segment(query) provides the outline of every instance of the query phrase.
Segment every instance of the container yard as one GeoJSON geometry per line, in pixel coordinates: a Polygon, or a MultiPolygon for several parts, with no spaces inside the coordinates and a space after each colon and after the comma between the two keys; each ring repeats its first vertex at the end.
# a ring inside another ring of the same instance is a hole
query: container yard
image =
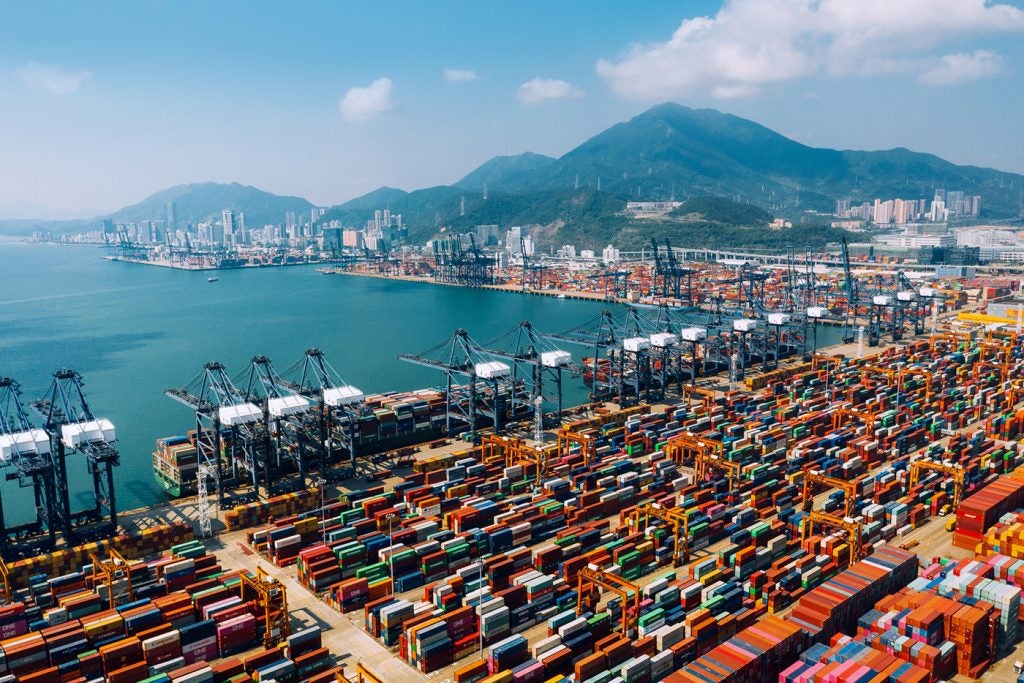
{"type": "MultiPolygon", "coordinates": [[[[208,362],[190,384],[166,393],[195,412],[195,429],[156,441],[153,471],[169,492],[194,497],[168,508],[174,520],[155,525],[145,510],[117,519],[114,505],[39,521],[57,542],[38,556],[24,543],[1,564],[0,680],[223,681],[430,680],[468,683],[742,682],[1012,680],[1019,651],[1020,594],[1024,571],[1024,457],[1017,441],[1024,427],[1024,339],[1007,327],[974,320],[923,335],[925,290],[934,323],[969,302],[948,282],[918,287],[914,305],[855,304],[852,319],[872,315],[879,340],[862,333],[841,348],[817,349],[812,338],[820,317],[843,318],[842,287],[801,316],[750,312],[756,300],[780,307],[791,292],[776,275],[711,265],[702,275],[710,290],[739,292],[718,322],[696,327],[666,306],[609,314],[561,333],[539,333],[526,323],[498,339],[478,344],[463,329],[428,351],[401,359],[436,368],[445,376],[445,389],[368,396],[342,379],[316,348],[280,375],[263,355],[232,379],[220,363],[208,362]],[[561,390],[563,372],[585,379],[589,369],[594,403],[546,413],[533,409],[561,390]],[[94,540],[87,532],[111,521],[124,532],[94,540]],[[561,346],[575,343],[592,353],[578,361],[561,346]],[[230,485],[249,486],[255,496],[229,497],[230,485]]],[[[101,475],[117,464],[115,427],[82,406],[34,401],[40,427],[24,416],[16,383],[4,384],[6,458],[29,480],[31,456],[83,452],[101,475]]],[[[62,370],[53,381],[81,383],[76,373],[62,370]]],[[[61,500],[43,481],[40,496],[61,500]]],[[[108,490],[97,477],[97,501],[108,490]]]]}
{"type": "Polygon", "coordinates": [[[333,613],[332,622],[363,637],[360,647],[379,648],[378,666],[391,666],[389,680],[744,681],[767,675],[780,681],[855,680],[931,681],[1009,675],[1018,638],[1024,517],[1020,501],[1016,379],[1023,351],[1013,333],[982,333],[945,334],[897,346],[864,360],[818,356],[810,369],[769,378],[761,392],[710,392],[677,404],[603,409],[587,420],[563,426],[542,448],[512,437],[486,437],[479,446],[420,451],[409,473],[326,498],[324,506],[273,520],[245,532],[244,546],[333,613]]]}

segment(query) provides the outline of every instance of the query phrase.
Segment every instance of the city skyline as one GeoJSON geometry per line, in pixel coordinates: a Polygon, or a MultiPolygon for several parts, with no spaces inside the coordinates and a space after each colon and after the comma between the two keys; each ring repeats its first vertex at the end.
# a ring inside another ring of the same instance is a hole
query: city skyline
{"type": "Polygon", "coordinates": [[[492,156],[532,151],[557,157],[606,127],[664,101],[714,108],[752,119],[807,145],[844,149],[884,149],[903,145],[960,163],[1024,172],[1024,142],[1012,113],[1021,105],[1024,16],[1019,1],[946,0],[866,3],[733,1],[633,6],[628,13],[611,2],[580,5],[537,3],[488,7],[446,3],[419,6],[310,4],[298,9],[236,3],[112,3],[98,8],[57,1],[0,9],[0,126],[7,162],[0,165],[0,217],[92,216],[117,209],[167,186],[208,180],[253,185],[278,194],[298,194],[321,206],[336,204],[383,185],[412,189],[453,182],[492,156]]]}

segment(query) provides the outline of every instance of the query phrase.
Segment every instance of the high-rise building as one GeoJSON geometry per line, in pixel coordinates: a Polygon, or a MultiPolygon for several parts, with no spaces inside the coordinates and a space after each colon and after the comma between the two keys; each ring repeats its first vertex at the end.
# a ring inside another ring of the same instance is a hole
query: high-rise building
{"type": "Polygon", "coordinates": [[[873,209],[873,215],[872,220],[877,225],[886,225],[892,222],[893,218],[893,206],[894,202],[891,199],[884,202],[876,198],[873,209]]]}
{"type": "Polygon", "coordinates": [[[235,232],[235,216],[233,211],[229,209],[224,209],[222,212],[222,224],[223,236],[222,241],[227,242],[231,242],[235,232]]]}
{"type": "Polygon", "coordinates": [[[391,213],[389,209],[384,209],[382,219],[384,227],[392,227],[392,220],[391,213]]]}
{"type": "Polygon", "coordinates": [[[521,240],[523,235],[521,226],[515,226],[506,231],[506,249],[512,254],[516,254],[521,253],[522,249],[521,244],[521,240]]]}
{"type": "Polygon", "coordinates": [[[177,228],[177,221],[176,204],[172,201],[166,202],[166,226],[169,233],[173,233],[177,228]]]}

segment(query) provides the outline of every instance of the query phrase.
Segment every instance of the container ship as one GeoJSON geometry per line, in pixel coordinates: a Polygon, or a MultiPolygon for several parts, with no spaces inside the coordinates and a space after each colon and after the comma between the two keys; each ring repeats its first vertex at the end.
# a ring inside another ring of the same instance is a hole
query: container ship
{"type": "MultiPolygon", "coordinates": [[[[388,392],[366,396],[357,417],[353,421],[348,415],[336,420],[336,428],[340,430],[352,429],[352,441],[357,455],[366,455],[428,442],[448,435],[445,392],[432,389],[422,389],[408,392],[388,392]]],[[[192,430],[185,435],[158,438],[152,455],[154,477],[168,495],[176,498],[196,494],[196,477],[198,462],[196,443],[196,431],[192,430]]],[[[498,396],[498,411],[514,421],[529,419],[533,413],[524,387],[520,384],[516,388],[514,401],[505,396],[498,396]]],[[[453,386],[451,393],[452,405],[468,411],[469,392],[467,387],[453,386]]],[[[477,405],[493,405],[493,391],[482,385],[477,392],[477,405]]],[[[229,436],[225,435],[223,458],[226,463],[230,459],[229,436]]],[[[466,424],[460,420],[452,427],[453,434],[466,429],[466,424]]],[[[484,419],[480,424],[486,426],[484,419]]]]}

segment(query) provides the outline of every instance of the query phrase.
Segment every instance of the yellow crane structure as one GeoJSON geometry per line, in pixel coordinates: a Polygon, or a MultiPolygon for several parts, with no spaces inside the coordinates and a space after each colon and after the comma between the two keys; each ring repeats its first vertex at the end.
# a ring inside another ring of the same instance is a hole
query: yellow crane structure
{"type": "Polygon", "coordinates": [[[356,674],[356,679],[350,679],[345,676],[343,670],[335,672],[336,683],[388,683],[377,676],[370,671],[360,661],[355,664],[356,674]]]}
{"type": "Polygon", "coordinates": [[[935,471],[952,477],[954,482],[954,495],[952,501],[952,505],[954,509],[960,505],[964,491],[966,479],[966,472],[964,466],[957,464],[950,464],[924,459],[915,459],[910,462],[909,487],[915,486],[919,483],[922,471],[935,471]]]}
{"type": "Polygon", "coordinates": [[[109,549],[109,558],[105,560],[100,559],[96,553],[89,553],[92,561],[92,578],[94,587],[100,583],[107,585],[109,608],[114,609],[117,605],[117,599],[114,588],[117,581],[124,579],[126,583],[126,594],[129,603],[135,599],[129,562],[112,545],[109,549]]]}
{"type": "Polygon", "coordinates": [[[617,575],[591,565],[580,569],[577,576],[577,614],[581,615],[586,611],[596,612],[602,588],[618,595],[622,601],[622,613],[621,618],[622,634],[628,636],[635,632],[639,614],[641,590],[639,586],[617,575]]]}
{"type": "Polygon", "coordinates": [[[825,475],[818,470],[805,469],[803,477],[803,509],[809,513],[813,508],[813,485],[820,485],[844,491],[844,516],[849,518],[853,515],[859,488],[859,481],[849,481],[836,478],[825,475]]]}
{"type": "Polygon", "coordinates": [[[623,426],[630,417],[651,413],[649,404],[640,404],[622,409],[611,414],[590,419],[576,421],[561,428],[557,434],[557,454],[559,458],[568,456],[572,448],[578,444],[581,448],[587,465],[596,458],[596,445],[597,431],[606,426],[623,426]]]}
{"type": "Polygon", "coordinates": [[[723,450],[723,442],[700,438],[691,434],[685,433],[670,438],[663,448],[667,458],[683,466],[694,463],[699,455],[708,456],[722,456],[723,450]]]}
{"type": "Polygon", "coordinates": [[[850,556],[850,562],[856,562],[863,558],[863,526],[859,518],[842,518],[826,513],[818,511],[810,511],[803,525],[802,542],[805,543],[814,533],[815,526],[820,526],[846,532],[848,541],[851,549],[850,556]]]}
{"type": "Polygon", "coordinates": [[[631,513],[631,522],[636,532],[643,532],[648,528],[651,518],[659,519],[667,524],[671,530],[674,538],[673,551],[673,562],[676,567],[689,562],[690,555],[689,548],[689,521],[684,510],[677,507],[664,508],[648,502],[637,505],[631,513]]]}
{"type": "Polygon", "coordinates": [[[5,561],[0,556],[0,596],[3,600],[3,604],[10,604],[12,597],[12,589],[9,571],[9,569],[5,561]]]}
{"type": "Polygon", "coordinates": [[[717,455],[705,454],[701,453],[696,456],[694,467],[695,480],[703,480],[707,478],[715,471],[723,471],[726,473],[730,492],[734,490],[740,478],[742,467],[740,463],[731,461],[717,455]]]}
{"type": "Polygon", "coordinates": [[[557,436],[557,452],[560,459],[569,456],[573,447],[579,445],[584,459],[584,463],[588,465],[596,459],[596,434],[588,432],[576,431],[568,427],[559,430],[557,436]]]}
{"type": "Polygon", "coordinates": [[[538,448],[517,437],[500,436],[492,434],[486,434],[481,437],[481,446],[489,457],[494,460],[499,460],[503,459],[506,467],[510,467],[521,464],[534,467],[535,481],[539,481],[546,476],[548,463],[552,454],[557,449],[554,445],[544,448],[538,448]]]}
{"type": "Polygon", "coordinates": [[[832,355],[817,353],[812,358],[812,371],[817,371],[821,369],[830,369],[830,364],[834,363],[840,367],[847,359],[845,356],[839,355],[832,355]]]}
{"type": "Polygon", "coordinates": [[[717,400],[717,394],[712,390],[691,384],[682,385],[682,397],[685,397],[687,402],[687,408],[691,406],[691,401],[695,396],[700,398],[703,408],[707,411],[714,406],[717,400]]]}
{"type": "Polygon", "coordinates": [[[243,603],[253,599],[265,626],[264,641],[265,647],[270,648],[286,640],[290,633],[290,625],[285,585],[265,571],[262,566],[257,566],[255,577],[251,577],[245,572],[239,573],[241,597],[243,603]]]}
{"type": "MultiPolygon", "coordinates": [[[[944,342],[953,345],[963,342],[972,342],[972,333],[960,331],[961,332],[949,332],[937,333],[930,336],[929,342],[931,351],[934,352],[939,343],[944,342]]],[[[962,312],[960,315],[964,315],[962,312]]]]}
{"type": "Polygon", "coordinates": [[[848,417],[862,421],[869,431],[873,426],[876,415],[873,411],[865,411],[852,408],[838,408],[832,411],[832,425],[833,431],[843,426],[844,418],[848,417]]]}
{"type": "Polygon", "coordinates": [[[995,324],[1006,325],[1015,327],[1024,322],[1024,318],[1018,319],[1017,317],[997,316],[986,314],[966,312],[960,312],[957,316],[958,322],[963,322],[990,325],[995,324]]]}

